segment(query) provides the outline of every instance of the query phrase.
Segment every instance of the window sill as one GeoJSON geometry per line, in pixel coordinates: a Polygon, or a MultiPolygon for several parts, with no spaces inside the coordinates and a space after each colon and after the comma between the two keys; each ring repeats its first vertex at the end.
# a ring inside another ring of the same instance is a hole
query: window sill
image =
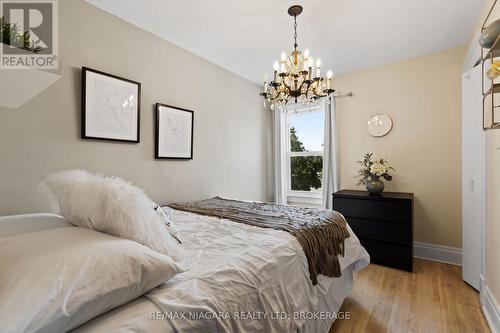
{"type": "Polygon", "coordinates": [[[322,196],[319,192],[319,194],[313,193],[314,194],[308,193],[303,193],[305,194],[300,193],[296,194],[294,193],[292,194],[288,194],[287,197],[287,203],[290,205],[302,205],[318,207],[321,206],[322,202],[322,196]]]}

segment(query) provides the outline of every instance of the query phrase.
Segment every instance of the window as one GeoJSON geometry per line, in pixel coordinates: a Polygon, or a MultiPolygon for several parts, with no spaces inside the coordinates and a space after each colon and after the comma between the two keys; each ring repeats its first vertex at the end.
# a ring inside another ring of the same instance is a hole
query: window
{"type": "MultiPolygon", "coordinates": [[[[289,202],[291,197],[306,197],[321,198],[322,190],[323,157],[324,135],[324,107],[318,107],[311,110],[307,109],[297,112],[291,112],[287,114],[287,131],[288,135],[287,140],[288,145],[287,154],[287,167],[288,192],[289,202]]],[[[295,199],[291,201],[299,201],[295,199]]]]}

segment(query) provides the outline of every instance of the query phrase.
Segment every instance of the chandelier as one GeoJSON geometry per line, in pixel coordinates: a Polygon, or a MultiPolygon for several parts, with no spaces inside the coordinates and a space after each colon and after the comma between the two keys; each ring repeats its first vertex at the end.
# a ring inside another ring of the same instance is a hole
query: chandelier
{"type": "Polygon", "coordinates": [[[302,6],[298,5],[294,5],[288,9],[288,14],[294,18],[294,49],[287,55],[284,51],[281,55],[281,60],[274,63],[274,70],[273,79],[269,84],[266,77],[264,84],[264,90],[260,95],[264,97],[264,107],[269,101],[271,111],[276,109],[287,112],[287,104],[295,103],[295,105],[302,104],[311,106],[318,105],[320,100],[325,97],[332,95],[335,91],[331,86],[331,82],[333,74],[331,70],[327,72],[326,79],[321,76],[321,60],[317,59],[315,64],[307,49],[303,52],[298,49],[297,38],[297,16],[301,14],[303,10],[302,6]]]}

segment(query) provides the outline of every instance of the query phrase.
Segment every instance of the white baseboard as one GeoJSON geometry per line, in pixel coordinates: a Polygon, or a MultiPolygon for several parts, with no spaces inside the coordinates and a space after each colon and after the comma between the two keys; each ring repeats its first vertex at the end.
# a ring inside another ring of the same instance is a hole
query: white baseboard
{"type": "Polygon", "coordinates": [[[444,246],[418,242],[414,242],[414,257],[417,258],[450,264],[460,266],[462,265],[462,250],[459,248],[444,246]]]}
{"type": "Polygon", "coordinates": [[[487,282],[481,275],[481,300],[482,310],[492,332],[493,333],[500,333],[500,307],[495,297],[492,293],[488,286],[487,282]]]}

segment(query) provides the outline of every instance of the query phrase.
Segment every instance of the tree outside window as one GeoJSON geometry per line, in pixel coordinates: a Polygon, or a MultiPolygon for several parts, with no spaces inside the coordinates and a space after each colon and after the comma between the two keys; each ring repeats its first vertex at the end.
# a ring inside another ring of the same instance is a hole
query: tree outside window
{"type": "Polygon", "coordinates": [[[322,186],[323,156],[324,111],[305,112],[293,113],[288,115],[289,150],[288,155],[289,162],[288,167],[289,190],[292,195],[306,192],[311,193],[320,193],[322,186]]]}

